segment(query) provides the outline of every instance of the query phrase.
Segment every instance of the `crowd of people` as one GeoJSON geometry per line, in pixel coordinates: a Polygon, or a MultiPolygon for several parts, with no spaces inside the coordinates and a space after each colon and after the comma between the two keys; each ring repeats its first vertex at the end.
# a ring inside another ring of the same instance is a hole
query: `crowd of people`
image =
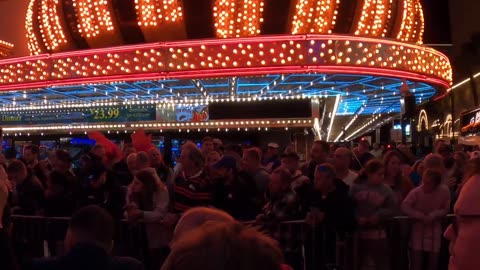
{"type": "MultiPolygon", "coordinates": [[[[81,158],[78,168],[73,169],[71,156],[65,150],[55,150],[44,160],[39,160],[39,148],[35,145],[25,145],[21,160],[12,160],[0,167],[0,247],[7,243],[11,215],[58,217],[72,217],[64,246],[48,243],[52,255],[71,254],[58,260],[32,264],[39,269],[64,269],[64,265],[78,260],[75,254],[89,254],[101,260],[104,252],[110,250],[115,221],[125,219],[133,223],[141,222],[145,224],[151,261],[146,266],[151,269],[188,269],[253,269],[250,265],[268,269],[281,269],[283,260],[295,269],[303,268],[301,245],[295,239],[295,233],[282,231],[281,221],[302,220],[313,227],[321,226],[323,246],[321,264],[336,264],[335,238],[343,234],[355,232],[358,239],[358,264],[361,270],[373,264],[377,269],[404,269],[396,256],[395,243],[409,237],[409,269],[438,269],[440,249],[442,244],[442,222],[447,213],[456,213],[457,219],[444,235],[451,241],[451,269],[467,270],[480,268],[480,263],[468,245],[478,246],[480,216],[480,160],[475,149],[454,148],[443,141],[436,142],[434,152],[420,159],[404,145],[382,149],[378,144],[371,148],[368,141],[360,141],[354,148],[315,140],[306,161],[302,163],[300,155],[289,145],[283,149],[276,143],[268,143],[266,151],[251,146],[223,145],[222,140],[205,137],[199,147],[192,142],[185,143],[174,167],[167,166],[158,148],[150,144],[139,144],[132,136],[132,144],[124,144],[122,156],[111,145],[98,143],[81,158]],[[400,228],[398,235],[389,236],[386,227],[392,217],[406,215],[411,219],[411,227],[400,228]],[[279,252],[277,244],[258,232],[238,222],[254,224],[280,244],[283,254],[279,252]],[[196,207],[204,207],[194,221],[184,224],[185,213],[195,212],[196,207]],[[178,237],[182,230],[195,231],[186,238],[178,237]],[[99,246],[98,251],[86,249],[93,243],[99,246]],[[217,222],[202,227],[210,218],[217,222]],[[77,240],[82,237],[88,239],[87,244],[77,240]]],[[[115,269],[142,269],[136,261],[103,260],[101,265],[113,264],[115,269]]],[[[79,262],[76,267],[85,267],[97,269],[79,262]]],[[[10,257],[5,251],[5,266],[10,257]]],[[[53,240],[63,240],[63,235],[53,240]]]]}

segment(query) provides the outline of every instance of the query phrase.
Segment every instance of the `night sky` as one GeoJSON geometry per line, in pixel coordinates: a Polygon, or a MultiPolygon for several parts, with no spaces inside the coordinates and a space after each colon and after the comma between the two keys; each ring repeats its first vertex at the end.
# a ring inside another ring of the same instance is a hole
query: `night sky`
{"type": "Polygon", "coordinates": [[[452,42],[450,26],[448,0],[421,0],[423,6],[425,21],[425,27],[426,29],[424,39],[424,44],[449,44],[452,42]]]}

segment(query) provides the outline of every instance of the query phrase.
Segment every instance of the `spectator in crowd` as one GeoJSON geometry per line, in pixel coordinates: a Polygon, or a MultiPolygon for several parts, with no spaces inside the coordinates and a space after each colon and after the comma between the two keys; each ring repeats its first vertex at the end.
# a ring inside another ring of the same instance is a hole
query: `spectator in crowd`
{"type": "Polygon", "coordinates": [[[361,140],[358,145],[359,146],[355,149],[358,150],[353,152],[353,157],[354,155],[352,166],[352,170],[357,172],[363,169],[368,161],[374,158],[374,157],[370,152],[370,144],[368,140],[361,140]]]}
{"type": "Polygon", "coordinates": [[[449,180],[447,173],[447,169],[445,167],[444,161],[441,155],[437,154],[428,154],[424,159],[424,170],[428,169],[432,169],[437,170],[441,172],[443,176],[443,180],[442,183],[444,184],[448,184],[449,180]]]}
{"type": "Polygon", "coordinates": [[[305,176],[309,177],[310,180],[313,180],[316,166],[328,162],[329,150],[329,145],[327,142],[323,141],[315,141],[312,146],[310,156],[310,160],[302,165],[300,169],[305,176]]]}
{"type": "Polygon", "coordinates": [[[396,215],[401,215],[400,207],[401,203],[407,195],[414,187],[412,183],[407,178],[402,175],[401,166],[402,157],[398,150],[393,150],[386,153],[384,157],[385,171],[384,183],[390,187],[394,193],[395,197],[395,201],[398,207],[397,208],[396,215]]]}
{"type": "Polygon", "coordinates": [[[209,153],[206,158],[206,166],[207,168],[212,166],[216,163],[221,159],[221,157],[220,153],[215,150],[214,150],[210,152],[209,153]]]}
{"type": "Polygon", "coordinates": [[[2,166],[5,170],[7,169],[7,165],[5,155],[2,153],[0,153],[0,166],[2,166]]]}
{"type": "Polygon", "coordinates": [[[110,255],[113,245],[114,225],[114,221],[108,212],[96,206],[88,206],[77,211],[71,218],[65,241],[66,255],[60,257],[44,259],[35,261],[24,269],[39,270],[62,270],[66,269],[77,270],[82,270],[86,269],[93,270],[103,270],[107,269],[116,270],[143,270],[143,264],[134,259],[128,258],[114,257],[110,255]]]}
{"type": "Polygon", "coordinates": [[[327,225],[331,228],[339,229],[343,231],[352,228],[353,218],[353,205],[349,196],[349,187],[342,181],[336,177],[335,168],[331,165],[327,163],[316,166],[317,167],[314,180],[313,188],[307,191],[307,194],[304,194],[306,200],[304,207],[308,212],[306,220],[311,224],[317,225],[315,224],[323,223],[327,225]]]}
{"type": "Polygon", "coordinates": [[[281,164],[279,153],[279,146],[277,143],[271,142],[272,143],[268,143],[267,148],[264,155],[263,154],[262,164],[268,172],[271,172],[279,167],[281,164]]]}
{"type": "Polygon", "coordinates": [[[434,144],[434,146],[433,153],[434,153],[438,154],[439,152],[439,148],[443,146],[448,146],[447,142],[443,139],[437,139],[434,144]]]}
{"type": "Polygon", "coordinates": [[[353,185],[354,180],[358,177],[358,174],[350,170],[352,158],[353,158],[351,151],[348,148],[344,147],[340,147],[338,148],[337,148],[334,154],[334,162],[336,173],[336,177],[340,179],[346,184],[349,186],[353,185]]]}
{"type": "Polygon", "coordinates": [[[449,159],[453,158],[453,152],[452,147],[446,144],[439,144],[436,150],[437,155],[438,154],[442,157],[444,161],[449,159]]]}
{"type": "Polygon", "coordinates": [[[480,205],[478,202],[480,195],[480,157],[469,161],[465,170],[465,177],[466,181],[460,190],[460,194],[454,206],[454,212],[456,216],[456,220],[446,229],[445,236],[450,242],[450,259],[449,270],[473,270],[480,269],[480,258],[477,251],[480,250],[480,220],[480,205]]]}
{"type": "Polygon", "coordinates": [[[212,166],[213,172],[213,176],[216,184],[213,205],[214,206],[225,211],[238,220],[247,221],[254,220],[258,212],[258,209],[255,203],[256,193],[256,188],[254,183],[248,178],[246,179],[241,177],[238,173],[237,164],[235,158],[228,156],[223,156],[217,163],[212,166]]]}
{"type": "Polygon", "coordinates": [[[314,234],[318,243],[324,243],[316,249],[320,253],[312,254],[312,260],[320,260],[320,264],[315,265],[335,264],[336,260],[336,256],[335,252],[337,235],[341,235],[341,233],[352,229],[354,223],[353,206],[348,191],[349,187],[341,180],[336,178],[335,169],[331,164],[322,164],[317,166],[314,179],[313,188],[307,190],[306,194],[299,194],[302,198],[303,208],[308,212],[305,219],[307,223],[316,226],[321,225],[319,228],[323,229],[321,233],[314,234]]]}
{"type": "Polygon", "coordinates": [[[41,168],[41,164],[39,162],[39,147],[36,145],[30,144],[23,147],[23,160],[29,171],[41,182],[44,187],[46,186],[47,176],[44,172],[45,171],[41,168]]]}
{"type": "Polygon", "coordinates": [[[454,165],[452,170],[451,183],[450,188],[453,194],[454,193],[455,193],[462,182],[464,178],[464,174],[465,166],[468,162],[469,158],[467,153],[465,152],[455,152],[453,157],[454,161],[454,165]]]}
{"type": "Polygon", "coordinates": [[[156,179],[156,181],[165,183],[158,175],[156,171],[156,169],[151,166],[151,160],[147,152],[141,151],[137,153],[136,154],[136,164],[135,166],[137,170],[136,174],[137,173],[143,171],[147,171],[151,173],[156,179]]]}
{"type": "Polygon", "coordinates": [[[222,270],[226,269],[233,270],[278,270],[283,269],[281,265],[283,261],[282,253],[274,241],[258,232],[253,228],[249,228],[237,222],[209,222],[183,236],[180,240],[176,241],[166,262],[163,266],[161,270],[202,270],[206,269],[213,270],[222,270]]]}
{"type": "Polygon", "coordinates": [[[125,205],[125,193],[121,186],[112,178],[107,176],[107,170],[100,157],[92,155],[89,160],[90,164],[87,165],[90,173],[83,177],[82,185],[79,196],[79,206],[96,205],[101,207],[108,211],[117,221],[123,217],[123,208],[125,205]]]}
{"type": "Polygon", "coordinates": [[[222,140],[218,139],[219,138],[214,138],[213,140],[214,150],[218,152],[221,156],[222,155],[224,150],[223,145],[223,144],[222,140]]]}
{"type": "Polygon", "coordinates": [[[51,160],[53,167],[52,169],[66,176],[73,175],[74,175],[72,169],[72,158],[68,152],[60,149],[55,151],[51,158],[51,160]]]}
{"type": "Polygon", "coordinates": [[[74,194],[71,186],[67,179],[65,179],[63,175],[55,171],[51,172],[46,183],[45,196],[44,212],[45,216],[54,217],[69,217],[72,215],[75,208],[74,194]]]}
{"type": "Polygon", "coordinates": [[[209,152],[209,153],[206,158],[206,163],[205,170],[208,176],[210,177],[213,169],[212,170],[212,166],[218,162],[221,158],[221,156],[216,150],[209,152]]]}
{"type": "Polygon", "coordinates": [[[162,225],[163,220],[167,213],[169,202],[169,195],[165,184],[156,178],[152,171],[142,170],[135,175],[133,182],[129,186],[126,200],[125,215],[129,221],[136,221],[143,220],[145,223],[147,234],[151,260],[150,265],[150,269],[158,269],[165,258],[167,254],[169,239],[168,228],[162,225]]]}
{"type": "Polygon", "coordinates": [[[126,160],[127,164],[127,165],[129,172],[132,176],[132,181],[133,179],[133,175],[135,175],[136,174],[138,170],[137,165],[137,153],[133,153],[129,155],[128,156],[126,160]]]}
{"type": "Polygon", "coordinates": [[[214,143],[213,138],[207,136],[202,139],[201,150],[203,156],[205,160],[206,158],[211,151],[214,151],[214,143]]]}
{"type": "Polygon", "coordinates": [[[411,270],[421,270],[426,260],[423,256],[425,252],[428,254],[428,270],[434,270],[438,269],[439,255],[441,243],[442,218],[447,214],[450,208],[450,193],[448,187],[442,184],[442,174],[438,171],[429,169],[424,172],[422,185],[411,191],[402,203],[402,208],[403,212],[413,219],[412,231],[410,236],[411,260],[411,270]]]}
{"type": "MultiPolygon", "coordinates": [[[[410,180],[407,177],[403,176],[402,168],[406,158],[402,151],[405,151],[406,147],[400,145],[399,148],[387,152],[384,156],[385,172],[384,183],[392,189],[395,197],[395,206],[396,206],[394,215],[403,215],[401,208],[401,203],[407,195],[414,187],[410,180]]],[[[393,269],[397,269],[400,270],[408,267],[408,260],[407,253],[402,251],[402,247],[401,243],[408,237],[409,230],[408,225],[404,223],[397,224],[397,233],[389,236],[391,254],[397,254],[391,257],[393,269]]]]}
{"type": "MultiPolygon", "coordinates": [[[[70,217],[75,210],[76,204],[74,195],[72,188],[67,179],[65,179],[63,175],[55,171],[53,171],[49,176],[46,184],[44,210],[44,215],[48,217],[70,217]]],[[[51,223],[47,235],[50,254],[55,255],[59,254],[63,250],[64,228],[60,223],[51,223]]]]}
{"type": "Polygon", "coordinates": [[[388,249],[384,222],[389,218],[393,216],[395,212],[395,197],[391,188],[384,184],[385,169],[382,162],[376,160],[372,160],[367,163],[352,187],[350,189],[350,196],[352,197],[355,207],[355,214],[357,219],[358,229],[359,245],[358,249],[360,254],[358,255],[359,261],[359,266],[362,270],[368,264],[366,258],[371,258],[378,269],[386,270],[390,269],[390,265],[388,257],[388,249]]]}
{"type": "Polygon", "coordinates": [[[373,144],[373,148],[370,152],[371,155],[375,158],[380,160],[382,159],[383,151],[383,145],[382,147],[379,143],[375,143],[373,144]]]}
{"type": "Polygon", "coordinates": [[[8,212],[8,201],[9,193],[8,180],[8,176],[3,166],[0,166],[0,264],[2,269],[9,270],[15,270],[14,262],[13,257],[14,259],[13,251],[10,240],[9,233],[7,225],[3,223],[3,218],[4,214],[9,214],[4,212],[6,209],[8,212]]]}
{"type": "Polygon", "coordinates": [[[90,153],[100,158],[106,167],[107,165],[108,167],[107,161],[108,163],[107,155],[105,147],[101,144],[98,144],[98,143],[94,145],[90,151],[90,153]]]}
{"type": "Polygon", "coordinates": [[[261,156],[258,150],[251,148],[253,149],[248,149],[244,151],[241,163],[241,169],[249,175],[253,180],[255,182],[258,194],[260,196],[264,195],[268,188],[269,178],[269,174],[261,165],[261,156]]]}
{"type": "Polygon", "coordinates": [[[306,176],[302,174],[302,173],[299,169],[299,159],[300,159],[299,155],[295,152],[288,152],[290,153],[286,153],[281,156],[281,167],[288,170],[292,176],[292,180],[291,185],[292,190],[295,191],[300,188],[304,185],[310,185],[311,183],[310,179],[306,176]]]}
{"type": "Polygon", "coordinates": [[[263,208],[263,213],[258,216],[256,220],[265,221],[280,221],[293,220],[301,216],[298,197],[293,192],[290,188],[292,177],[288,170],[281,168],[279,168],[272,173],[269,178],[269,200],[263,208]]]}
{"type": "Polygon", "coordinates": [[[188,146],[186,147],[182,147],[182,151],[179,160],[182,169],[181,171],[175,180],[174,190],[173,207],[175,213],[182,213],[193,207],[200,206],[206,206],[211,204],[213,197],[213,192],[211,183],[209,179],[207,179],[204,169],[205,161],[201,151],[195,147],[188,146]]]}
{"type": "Polygon", "coordinates": [[[229,144],[224,147],[224,150],[223,155],[227,155],[232,156],[238,161],[236,162],[240,162],[241,158],[242,158],[243,150],[241,146],[236,144],[229,144]]]}
{"type": "Polygon", "coordinates": [[[155,169],[156,173],[162,182],[167,183],[170,185],[174,184],[173,183],[173,170],[165,164],[163,156],[159,149],[156,147],[152,147],[148,152],[149,162],[150,160],[150,166],[155,169]]]}
{"type": "Polygon", "coordinates": [[[236,220],[233,217],[224,211],[213,208],[201,207],[195,207],[186,211],[179,220],[175,228],[174,232],[170,246],[173,247],[175,243],[190,232],[200,227],[204,224],[208,222],[232,222],[236,220]]]}
{"type": "Polygon", "coordinates": [[[133,175],[131,171],[130,170],[128,163],[128,157],[136,152],[135,149],[131,143],[125,143],[123,149],[123,158],[119,161],[113,165],[112,170],[114,173],[117,180],[120,184],[120,185],[125,186],[129,185],[132,181],[133,179],[133,175]]]}
{"type": "Polygon", "coordinates": [[[410,180],[415,187],[418,187],[421,183],[421,176],[423,175],[424,167],[424,162],[421,160],[417,161],[416,161],[412,168],[412,170],[409,176],[410,180]]]}
{"type": "Polygon", "coordinates": [[[12,210],[14,214],[21,215],[37,215],[41,214],[44,204],[44,192],[42,184],[39,181],[33,174],[29,173],[24,163],[18,160],[14,160],[9,165],[7,171],[9,180],[12,181],[15,187],[14,196],[14,206],[12,210]]]}

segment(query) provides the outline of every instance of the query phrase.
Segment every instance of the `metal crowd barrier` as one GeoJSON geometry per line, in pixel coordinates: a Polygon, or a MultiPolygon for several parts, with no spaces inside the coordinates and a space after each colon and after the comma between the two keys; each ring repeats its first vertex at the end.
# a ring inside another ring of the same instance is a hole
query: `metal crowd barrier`
{"type": "MultiPolygon", "coordinates": [[[[301,221],[291,221],[274,224],[260,224],[260,229],[278,241],[283,252],[287,263],[297,270],[323,269],[350,270],[376,269],[375,265],[359,266],[359,236],[357,232],[339,232],[324,225],[312,226],[301,221]]],[[[58,255],[63,253],[58,248],[63,242],[68,225],[69,218],[60,218],[29,216],[12,216],[12,239],[15,246],[16,255],[21,259],[58,255]]],[[[408,252],[409,248],[410,226],[413,222],[407,217],[395,217],[385,224],[385,229],[391,268],[393,270],[408,270],[409,260],[408,252]]],[[[148,262],[148,241],[145,231],[144,224],[119,221],[115,235],[114,255],[129,256],[148,262]]],[[[447,270],[449,256],[448,251],[448,242],[440,235],[436,237],[441,240],[440,247],[439,270],[447,270]]],[[[432,234],[442,233],[454,217],[452,214],[443,219],[440,232],[432,230],[432,234]]],[[[259,225],[251,223],[245,223],[249,225],[259,225]]]]}

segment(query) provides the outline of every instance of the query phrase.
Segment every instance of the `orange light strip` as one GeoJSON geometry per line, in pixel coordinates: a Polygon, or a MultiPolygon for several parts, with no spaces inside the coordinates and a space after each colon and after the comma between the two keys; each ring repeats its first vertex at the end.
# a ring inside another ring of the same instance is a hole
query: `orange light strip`
{"type": "Polygon", "coordinates": [[[418,44],[422,44],[423,43],[423,39],[425,27],[424,15],[422,6],[420,0],[417,0],[416,8],[416,12],[415,29],[413,40],[415,42],[418,44]]]}
{"type": "Polygon", "coordinates": [[[227,38],[240,37],[255,36],[260,34],[260,25],[263,21],[264,0],[216,0],[213,8],[214,24],[216,31],[216,36],[220,38],[227,38]]]}
{"type": "Polygon", "coordinates": [[[397,39],[405,42],[411,42],[412,40],[412,35],[414,30],[415,18],[415,11],[416,1],[418,0],[403,0],[403,10],[402,23],[399,32],[397,36],[397,39]]]}
{"type": "Polygon", "coordinates": [[[392,0],[365,0],[364,3],[361,16],[357,25],[357,28],[354,33],[355,35],[377,37],[385,37],[387,32],[387,28],[386,26],[388,21],[391,17],[392,0]]]}
{"type": "Polygon", "coordinates": [[[41,0],[40,5],[39,16],[40,24],[40,31],[42,35],[43,41],[45,45],[49,51],[53,51],[61,45],[67,43],[65,35],[59,20],[58,14],[59,4],[59,0],[41,0]]]}
{"type": "Polygon", "coordinates": [[[292,23],[292,34],[305,34],[310,33],[331,34],[332,30],[335,25],[338,12],[337,8],[340,3],[340,0],[323,0],[319,1],[313,0],[297,0],[295,15],[294,15],[292,23]]]}
{"type": "Polygon", "coordinates": [[[138,21],[138,26],[157,26],[165,22],[172,22],[181,21],[183,18],[182,8],[179,4],[178,0],[135,0],[135,7],[137,15],[138,21]]]}
{"type": "Polygon", "coordinates": [[[39,43],[36,35],[35,34],[33,23],[34,12],[34,8],[36,0],[30,0],[27,11],[26,20],[25,26],[27,34],[26,33],[27,41],[27,45],[29,50],[32,55],[36,55],[41,53],[41,51],[39,43]]]}
{"type": "Polygon", "coordinates": [[[78,19],[78,27],[79,31],[84,37],[89,38],[94,37],[98,35],[104,31],[110,32],[114,30],[112,19],[107,0],[73,0],[73,4],[76,10],[77,15],[78,19]]]}

